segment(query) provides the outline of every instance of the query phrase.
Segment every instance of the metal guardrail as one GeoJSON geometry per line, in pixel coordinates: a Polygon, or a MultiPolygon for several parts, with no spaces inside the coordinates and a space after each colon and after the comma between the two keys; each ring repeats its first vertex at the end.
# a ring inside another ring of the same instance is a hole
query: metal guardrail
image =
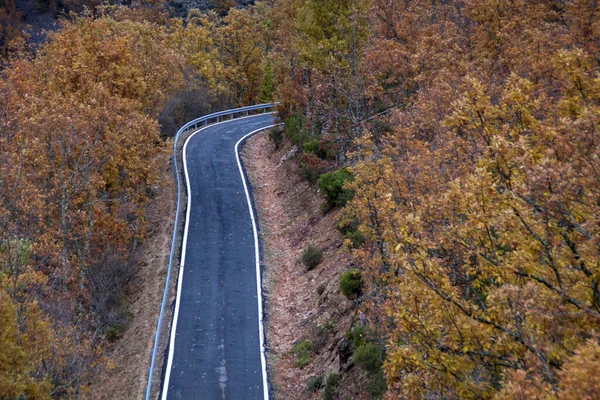
{"type": "Polygon", "coordinates": [[[181,192],[180,173],[178,168],[177,155],[177,151],[179,139],[185,132],[191,129],[196,131],[199,127],[209,125],[213,123],[221,122],[223,117],[228,117],[235,120],[236,116],[248,116],[250,112],[262,110],[264,112],[277,106],[280,103],[267,103],[221,111],[206,115],[188,122],[181,127],[176,134],[173,145],[173,155],[172,159],[174,175],[177,188],[177,201],[173,231],[170,252],[161,307],[156,329],[153,348],[151,356],[151,362],[148,373],[148,381],[145,396],[145,400],[151,400],[152,382],[152,378],[156,364],[156,360],[160,338],[160,332],[164,317],[164,313],[168,296],[168,292],[172,266],[175,252],[179,222],[181,192]]]}
{"type": "Polygon", "coordinates": [[[252,111],[262,110],[264,112],[280,103],[267,103],[256,105],[233,109],[212,113],[189,122],[180,128],[175,138],[174,149],[177,144],[180,135],[190,128],[196,129],[200,126],[207,126],[211,120],[219,123],[222,117],[230,116],[232,120],[236,114],[247,115],[252,111]]]}

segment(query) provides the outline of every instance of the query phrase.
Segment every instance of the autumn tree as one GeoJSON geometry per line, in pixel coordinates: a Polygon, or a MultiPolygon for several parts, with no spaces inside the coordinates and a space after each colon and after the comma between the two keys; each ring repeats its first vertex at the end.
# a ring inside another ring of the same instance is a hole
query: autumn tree
{"type": "Polygon", "coordinates": [[[43,287],[45,282],[44,276],[32,268],[31,251],[31,244],[23,240],[4,238],[0,243],[0,340],[2,351],[0,358],[0,392],[4,398],[17,398],[46,399],[50,397],[51,384],[50,377],[45,373],[43,363],[50,358],[53,338],[49,322],[43,315],[36,301],[29,296],[27,291],[36,291],[43,287]]]}
{"type": "Polygon", "coordinates": [[[596,368],[595,349],[599,319],[597,293],[597,191],[596,172],[598,115],[597,80],[598,62],[578,44],[593,45],[598,37],[588,27],[580,40],[582,21],[576,16],[589,6],[574,1],[560,8],[548,3],[470,1],[460,4],[380,1],[373,10],[377,29],[366,56],[383,62],[374,88],[404,103],[386,118],[390,136],[369,135],[354,144],[353,165],[355,197],[346,210],[350,218],[358,218],[366,243],[353,254],[363,268],[367,284],[362,305],[373,325],[383,329],[388,353],[384,367],[390,388],[387,398],[514,398],[518,396],[566,397],[571,389],[584,396],[595,391],[594,380],[583,378],[596,368]],[[568,26],[557,22],[579,21],[568,26]],[[572,381],[581,373],[574,390],[572,381]]]}
{"type": "Polygon", "coordinates": [[[256,7],[245,10],[232,9],[223,19],[222,24],[216,29],[216,44],[224,70],[223,82],[230,88],[231,103],[239,106],[254,103],[258,101],[265,62],[267,47],[266,25],[260,8],[256,7]]]}
{"type": "Polygon", "coordinates": [[[318,135],[317,126],[321,126],[321,131],[330,133],[337,148],[337,157],[340,163],[344,164],[346,143],[358,136],[363,121],[369,114],[366,104],[365,81],[365,66],[361,64],[363,50],[368,31],[366,16],[367,3],[352,1],[313,1],[293,2],[291,20],[295,29],[291,37],[290,56],[298,65],[289,65],[302,76],[295,90],[300,90],[305,93],[306,103],[306,114],[309,119],[309,131],[311,135],[318,135]]]}
{"type": "Polygon", "coordinates": [[[31,258],[22,269],[13,262],[3,267],[1,280],[16,309],[31,314],[24,320],[37,321],[46,329],[40,345],[32,360],[22,339],[31,325],[6,319],[11,341],[17,338],[15,350],[31,359],[24,364],[21,392],[32,391],[35,384],[47,396],[76,398],[85,394],[83,385],[95,368],[102,365],[101,345],[106,331],[114,321],[112,315],[119,310],[123,284],[131,274],[126,269],[114,274],[114,265],[130,266],[130,259],[138,243],[145,236],[144,211],[157,177],[159,158],[163,148],[156,119],[167,96],[181,85],[184,59],[176,50],[170,33],[166,28],[147,22],[120,21],[107,17],[94,20],[90,16],[63,23],[61,30],[50,35],[49,42],[40,48],[35,58],[15,61],[7,73],[0,92],[2,108],[2,135],[0,139],[0,157],[3,176],[0,180],[0,220],[3,230],[0,245],[7,246],[13,243],[29,243],[31,258]]]}
{"type": "Polygon", "coordinates": [[[10,53],[17,51],[23,47],[26,36],[25,27],[22,21],[22,13],[17,8],[14,0],[3,0],[0,4],[0,54],[3,58],[7,57],[10,53]]]}

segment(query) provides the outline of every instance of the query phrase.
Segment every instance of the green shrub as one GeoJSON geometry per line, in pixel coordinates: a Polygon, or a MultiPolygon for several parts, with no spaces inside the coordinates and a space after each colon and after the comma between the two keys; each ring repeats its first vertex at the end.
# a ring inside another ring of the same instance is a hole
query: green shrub
{"type": "Polygon", "coordinates": [[[304,341],[297,342],[292,349],[292,352],[298,356],[307,355],[311,353],[313,348],[312,344],[310,340],[302,340],[304,341]]]}
{"type": "Polygon", "coordinates": [[[323,386],[323,377],[324,376],[320,375],[309,380],[308,384],[307,385],[307,391],[310,393],[314,393],[321,389],[323,386]]]}
{"type": "Polygon", "coordinates": [[[299,116],[295,115],[285,118],[284,123],[286,134],[290,139],[291,142],[296,145],[300,145],[306,141],[306,135],[304,131],[302,120],[299,116]]]}
{"type": "Polygon", "coordinates": [[[336,229],[339,231],[342,236],[346,235],[348,233],[356,232],[358,229],[360,224],[357,218],[355,217],[346,217],[338,221],[336,225],[336,229]]]}
{"type": "Polygon", "coordinates": [[[303,148],[302,148],[304,153],[312,153],[318,156],[319,148],[319,141],[316,139],[311,139],[303,143],[303,148]]]}
{"type": "Polygon", "coordinates": [[[387,390],[387,386],[384,375],[383,376],[383,371],[380,370],[370,381],[368,384],[368,391],[371,399],[376,400],[381,399],[387,390]]]}
{"type": "Polygon", "coordinates": [[[313,351],[318,352],[324,347],[326,346],[335,330],[335,328],[331,322],[327,322],[324,324],[311,324],[309,331],[309,335],[311,342],[313,345],[313,351]]]}
{"type": "Polygon", "coordinates": [[[309,355],[304,355],[300,357],[299,357],[294,364],[295,367],[301,369],[302,369],[311,362],[308,356],[309,355]]]}
{"type": "Polygon", "coordinates": [[[120,311],[120,315],[123,320],[128,322],[132,320],[134,315],[132,311],[130,309],[123,305],[126,301],[127,301],[124,293],[120,295],[122,299],[121,302],[122,305],[120,311]]]}
{"type": "Polygon", "coordinates": [[[352,180],[352,176],[347,169],[341,169],[337,171],[321,175],[318,181],[319,188],[326,198],[326,204],[331,208],[344,206],[354,195],[353,191],[344,188],[345,182],[352,180]]]}
{"type": "Polygon", "coordinates": [[[335,160],[337,155],[336,152],[334,145],[330,143],[324,143],[323,140],[320,144],[319,157],[320,157],[326,160],[335,160]]]}
{"type": "Polygon", "coordinates": [[[271,63],[267,63],[264,68],[263,76],[259,96],[259,101],[262,103],[267,103],[272,101],[272,96],[274,84],[274,75],[273,66],[271,63]]]}
{"type": "Polygon", "coordinates": [[[365,241],[364,237],[360,231],[355,231],[353,232],[347,232],[347,233],[343,235],[343,239],[348,240],[350,241],[352,248],[356,249],[360,248],[365,241]]]}
{"type": "Polygon", "coordinates": [[[124,327],[122,324],[118,323],[111,326],[107,327],[105,332],[107,340],[110,342],[113,342],[122,337],[124,331],[124,327]]]}
{"type": "Polygon", "coordinates": [[[360,270],[356,269],[350,269],[342,274],[340,278],[339,283],[340,291],[348,298],[355,298],[359,296],[362,290],[362,274],[360,270]]]}
{"type": "Polygon", "coordinates": [[[350,330],[346,332],[346,336],[352,344],[355,349],[363,345],[368,342],[369,337],[367,329],[363,326],[357,325],[350,330]]]}
{"type": "Polygon", "coordinates": [[[373,343],[367,343],[356,348],[356,349],[353,355],[353,360],[354,364],[358,366],[367,373],[374,374],[378,373],[380,371],[383,361],[383,353],[381,347],[373,343]]]}
{"type": "Polygon", "coordinates": [[[282,143],[283,139],[283,130],[279,127],[273,127],[269,132],[269,137],[270,139],[274,144],[277,151],[280,147],[282,143]]]}
{"type": "Polygon", "coordinates": [[[106,337],[108,341],[113,342],[121,338],[126,329],[127,323],[133,319],[133,313],[127,306],[127,299],[124,293],[119,293],[117,303],[111,311],[116,312],[116,318],[112,319],[105,331],[106,337]]]}
{"type": "Polygon", "coordinates": [[[294,365],[294,366],[301,369],[308,365],[310,361],[310,355],[313,349],[313,346],[310,340],[304,340],[295,344],[291,351],[298,357],[294,365]]]}
{"type": "Polygon", "coordinates": [[[313,270],[316,266],[320,264],[323,258],[323,251],[319,248],[311,244],[306,249],[303,253],[301,258],[302,262],[305,266],[307,271],[313,270]]]}
{"type": "Polygon", "coordinates": [[[328,375],[321,395],[322,400],[330,400],[334,399],[335,394],[337,390],[338,384],[339,386],[340,376],[337,374],[333,373],[328,375]]]}
{"type": "Polygon", "coordinates": [[[316,169],[312,168],[308,165],[305,163],[301,163],[300,166],[300,176],[304,179],[308,181],[309,183],[314,184],[318,180],[320,173],[316,169]]]}
{"type": "Polygon", "coordinates": [[[365,238],[359,230],[359,221],[354,217],[346,218],[341,220],[336,224],[336,228],[341,234],[343,238],[349,240],[353,248],[358,248],[365,242],[365,238]]]}
{"type": "Polygon", "coordinates": [[[314,138],[308,140],[303,143],[303,152],[307,154],[313,154],[322,160],[326,160],[331,158],[329,153],[332,153],[332,150],[322,145],[322,142],[318,138],[314,138]]]}

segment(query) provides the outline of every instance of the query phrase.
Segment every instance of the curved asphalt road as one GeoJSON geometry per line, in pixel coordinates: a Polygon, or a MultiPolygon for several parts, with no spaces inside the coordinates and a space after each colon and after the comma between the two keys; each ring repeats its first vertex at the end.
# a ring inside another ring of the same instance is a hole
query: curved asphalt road
{"type": "Polygon", "coordinates": [[[255,246],[251,218],[234,148],[238,140],[253,131],[274,124],[274,117],[268,113],[230,121],[209,127],[190,138],[185,152],[191,200],[185,259],[173,353],[172,366],[165,381],[168,399],[263,399],[264,393],[260,346],[255,246]]]}

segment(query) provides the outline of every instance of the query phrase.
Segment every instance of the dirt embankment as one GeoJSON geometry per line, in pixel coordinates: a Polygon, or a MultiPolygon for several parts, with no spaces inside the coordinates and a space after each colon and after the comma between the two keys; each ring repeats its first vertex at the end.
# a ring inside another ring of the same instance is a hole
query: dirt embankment
{"type": "Polygon", "coordinates": [[[331,373],[338,373],[342,379],[333,398],[346,399],[368,399],[365,388],[367,381],[352,364],[344,335],[350,328],[354,305],[339,292],[338,285],[339,274],[348,268],[349,261],[342,250],[342,239],[335,227],[339,211],[334,210],[325,215],[321,213],[322,197],[315,188],[298,175],[298,160],[293,158],[281,163],[282,158],[292,146],[285,142],[277,152],[267,133],[261,133],[248,140],[243,149],[242,155],[253,189],[254,198],[259,217],[263,251],[264,272],[263,285],[266,301],[266,338],[270,380],[273,387],[273,398],[281,400],[312,399],[319,398],[319,391],[308,391],[309,383],[317,377],[325,377],[331,373]],[[323,261],[313,270],[307,272],[300,260],[303,251],[310,243],[324,250],[323,261]],[[296,364],[299,357],[291,351],[295,344],[306,339],[310,340],[313,348],[308,357],[308,364],[301,369],[296,364]]]}
{"type": "MultiPolygon", "coordinates": [[[[173,226],[173,218],[176,202],[175,190],[172,175],[172,166],[170,156],[166,153],[162,156],[161,185],[155,188],[155,197],[147,209],[147,225],[146,240],[138,249],[136,255],[137,262],[135,274],[127,288],[126,293],[129,303],[128,308],[133,317],[122,336],[107,349],[108,368],[100,373],[90,387],[90,398],[95,400],[122,399],[143,399],[147,382],[147,378],[156,325],[163,294],[173,226]]],[[[169,334],[169,322],[171,318],[171,307],[167,307],[161,334],[161,344],[154,375],[153,394],[157,393],[160,382],[160,374],[163,357],[169,334]]],[[[174,296],[174,283],[176,279],[171,279],[170,298],[174,296]]],[[[177,275],[176,268],[172,274],[172,278],[177,275]]]]}

